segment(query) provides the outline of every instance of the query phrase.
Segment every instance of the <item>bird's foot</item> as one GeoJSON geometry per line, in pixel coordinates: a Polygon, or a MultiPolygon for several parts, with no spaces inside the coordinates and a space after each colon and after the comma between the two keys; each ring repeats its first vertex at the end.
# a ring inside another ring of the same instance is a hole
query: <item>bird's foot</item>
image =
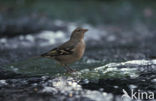
{"type": "Polygon", "coordinates": [[[65,67],[67,71],[67,73],[72,73],[77,71],[69,67],[65,67]]]}

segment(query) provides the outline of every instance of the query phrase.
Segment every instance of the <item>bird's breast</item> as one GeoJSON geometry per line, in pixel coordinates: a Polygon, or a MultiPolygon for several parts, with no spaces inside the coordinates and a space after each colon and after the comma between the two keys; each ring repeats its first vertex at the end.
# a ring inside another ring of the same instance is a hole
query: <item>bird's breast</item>
{"type": "Polygon", "coordinates": [[[83,55],[85,51],[86,45],[85,47],[85,42],[83,40],[79,42],[77,46],[74,54],[75,54],[78,59],[80,59],[83,55]]]}

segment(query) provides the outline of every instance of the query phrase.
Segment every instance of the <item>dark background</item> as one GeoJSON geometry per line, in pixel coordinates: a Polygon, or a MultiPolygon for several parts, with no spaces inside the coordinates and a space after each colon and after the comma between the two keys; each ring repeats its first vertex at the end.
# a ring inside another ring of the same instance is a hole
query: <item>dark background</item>
{"type": "Polygon", "coordinates": [[[20,31],[24,30],[23,33],[30,33],[34,31],[50,29],[51,30],[53,30],[49,24],[52,24],[52,22],[59,19],[60,20],[70,22],[74,22],[82,24],[87,23],[91,24],[95,26],[100,25],[106,25],[121,26],[123,30],[124,29],[128,28],[133,30],[133,27],[137,24],[142,24],[150,30],[154,30],[155,26],[154,20],[155,21],[156,20],[155,15],[156,9],[154,0],[146,1],[148,0],[90,0],[92,1],[86,0],[52,0],[54,1],[48,0],[11,0],[0,0],[0,19],[1,25],[0,30],[0,36],[13,36],[17,34],[23,34],[20,31]],[[7,30],[13,31],[10,35],[6,35],[10,32],[7,30]]]}

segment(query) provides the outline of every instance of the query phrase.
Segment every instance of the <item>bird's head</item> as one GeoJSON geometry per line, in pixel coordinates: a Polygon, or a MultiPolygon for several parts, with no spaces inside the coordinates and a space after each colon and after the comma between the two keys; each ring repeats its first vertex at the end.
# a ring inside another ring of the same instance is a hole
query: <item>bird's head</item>
{"type": "Polygon", "coordinates": [[[87,33],[88,29],[85,29],[78,27],[72,32],[71,39],[75,40],[76,39],[80,40],[84,38],[84,35],[86,31],[87,33]]]}

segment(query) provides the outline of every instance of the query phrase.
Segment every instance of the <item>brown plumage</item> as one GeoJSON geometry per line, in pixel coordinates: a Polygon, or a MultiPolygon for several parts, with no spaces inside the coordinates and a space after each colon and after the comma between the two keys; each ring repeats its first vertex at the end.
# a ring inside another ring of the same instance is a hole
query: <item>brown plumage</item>
{"type": "Polygon", "coordinates": [[[48,52],[41,55],[43,57],[49,57],[54,59],[64,66],[67,70],[69,72],[73,72],[73,69],[72,69],[68,67],[67,68],[67,64],[70,64],[76,61],[80,60],[84,53],[85,49],[86,45],[85,47],[84,36],[85,32],[89,31],[87,30],[89,29],[84,29],[79,27],[77,28],[73,31],[69,41],[66,42],[58,47],[53,49],[48,52]]]}

